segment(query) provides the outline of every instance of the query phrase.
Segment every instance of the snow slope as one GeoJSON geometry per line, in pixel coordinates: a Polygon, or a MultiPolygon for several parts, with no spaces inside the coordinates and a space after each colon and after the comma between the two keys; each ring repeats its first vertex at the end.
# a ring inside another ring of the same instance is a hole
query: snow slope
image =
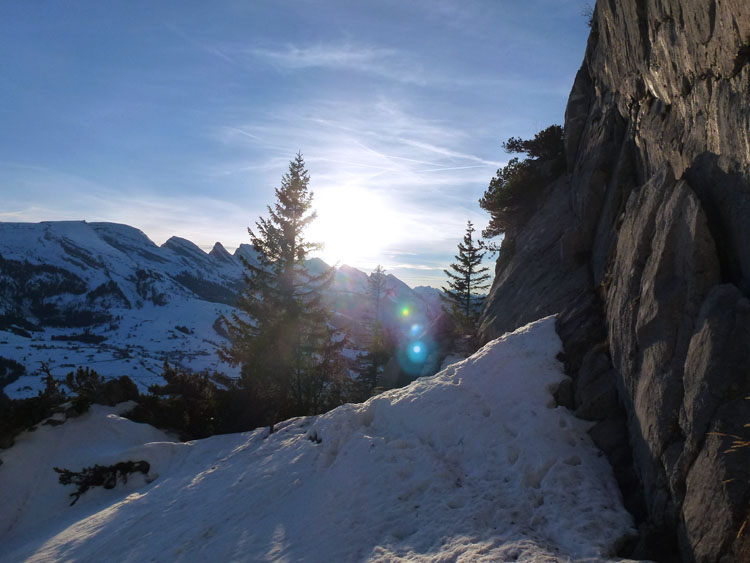
{"type": "Polygon", "coordinates": [[[610,467],[586,435],[587,424],[553,403],[550,390],[564,378],[555,356],[561,350],[551,317],[494,340],[471,357],[435,375],[373,398],[363,404],[345,405],[321,416],[288,420],[269,436],[267,429],[180,444],[165,442],[147,426],[134,424],[98,408],[84,417],[22,436],[14,447],[0,454],[0,561],[322,561],[402,560],[419,561],[530,561],[607,560],[619,542],[633,532],[630,516],[622,506],[610,467]],[[151,463],[150,477],[108,491],[90,490],[72,507],[67,507],[69,488],[55,484],[54,464],[77,470],[87,464],[143,459],[151,463]],[[28,478],[24,467],[45,468],[28,478]]]}

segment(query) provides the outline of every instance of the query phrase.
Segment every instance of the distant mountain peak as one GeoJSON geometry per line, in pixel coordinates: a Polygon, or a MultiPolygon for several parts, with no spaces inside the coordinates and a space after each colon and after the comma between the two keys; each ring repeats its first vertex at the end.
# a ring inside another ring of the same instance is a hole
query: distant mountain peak
{"type": "Polygon", "coordinates": [[[234,263],[234,258],[226,249],[220,242],[216,242],[212,249],[208,254],[212,257],[218,260],[225,262],[234,263]]]}

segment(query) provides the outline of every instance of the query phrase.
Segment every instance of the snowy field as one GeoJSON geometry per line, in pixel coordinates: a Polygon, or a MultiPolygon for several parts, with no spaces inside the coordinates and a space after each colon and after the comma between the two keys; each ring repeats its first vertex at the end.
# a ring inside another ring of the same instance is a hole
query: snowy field
{"type": "Polygon", "coordinates": [[[565,378],[555,357],[561,349],[552,318],[546,318],[492,342],[466,360],[453,364],[438,374],[355,405],[345,405],[321,416],[288,420],[269,436],[268,429],[178,444],[156,429],[117,416],[112,408],[94,407],[89,413],[58,426],[43,426],[18,438],[15,446],[0,453],[0,561],[401,561],[608,561],[621,541],[633,533],[631,518],[622,506],[610,466],[585,433],[589,423],[574,418],[568,410],[554,406],[550,390],[565,378]],[[148,477],[138,476],[112,490],[92,489],[69,507],[71,487],[59,486],[53,465],[79,471],[83,466],[144,459],[152,465],[148,477]]]}
{"type": "Polygon", "coordinates": [[[119,320],[114,328],[103,326],[95,328],[88,333],[104,340],[100,343],[78,342],[64,339],[66,335],[84,331],[48,327],[32,334],[30,338],[0,330],[0,355],[14,359],[27,367],[28,374],[5,386],[4,391],[10,398],[18,399],[36,396],[44,387],[44,377],[40,370],[42,363],[46,363],[55,377],[60,379],[80,366],[90,367],[106,379],[127,375],[137,384],[141,392],[146,392],[151,384],[164,384],[161,374],[165,357],[173,365],[187,367],[194,371],[218,371],[233,377],[239,376],[239,369],[219,360],[216,351],[225,341],[212,327],[221,315],[230,315],[234,308],[226,305],[197,300],[176,300],[162,307],[146,304],[143,308],[134,310],[123,309],[113,311],[119,320]]]}

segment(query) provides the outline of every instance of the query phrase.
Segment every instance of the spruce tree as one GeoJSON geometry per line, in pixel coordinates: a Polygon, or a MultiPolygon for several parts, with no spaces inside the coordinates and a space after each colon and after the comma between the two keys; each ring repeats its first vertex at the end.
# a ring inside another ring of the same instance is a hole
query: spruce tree
{"type": "Polygon", "coordinates": [[[379,381],[379,376],[391,355],[381,318],[382,303],[386,293],[386,270],[379,264],[368,278],[368,291],[370,298],[369,310],[366,321],[369,332],[366,352],[358,355],[355,361],[355,370],[359,375],[359,397],[364,400],[369,397],[378,385],[379,381]]]}
{"type": "Polygon", "coordinates": [[[463,242],[458,244],[458,253],[455,257],[457,261],[449,266],[453,271],[443,270],[448,277],[448,287],[443,287],[441,296],[448,305],[451,314],[457,326],[465,335],[469,335],[473,346],[475,338],[484,297],[477,295],[477,292],[486,289],[490,285],[485,283],[491,277],[487,274],[488,268],[480,266],[484,254],[482,241],[475,241],[472,236],[475,231],[471,221],[467,221],[466,233],[463,238],[463,242]]]}
{"type": "Polygon", "coordinates": [[[374,322],[380,325],[381,321],[381,308],[382,302],[386,294],[386,270],[381,265],[377,265],[375,269],[370,275],[368,279],[368,290],[370,294],[374,308],[374,322]]]}
{"type": "Polygon", "coordinates": [[[282,179],[280,188],[275,189],[276,203],[268,208],[268,217],[257,220],[255,229],[247,228],[257,258],[257,265],[243,258],[245,288],[236,304],[241,314],[234,313],[226,322],[230,343],[221,356],[236,365],[240,363],[242,384],[251,394],[263,420],[272,425],[276,422],[292,416],[315,414],[331,404],[326,395],[345,375],[342,353],[346,340],[329,327],[330,312],[323,301],[322,293],[332,282],[335,268],[329,268],[319,275],[311,275],[305,264],[309,253],[321,245],[305,240],[303,231],[317,217],[311,206],[313,194],[308,189],[310,178],[301,154],[297,154],[282,179]]]}

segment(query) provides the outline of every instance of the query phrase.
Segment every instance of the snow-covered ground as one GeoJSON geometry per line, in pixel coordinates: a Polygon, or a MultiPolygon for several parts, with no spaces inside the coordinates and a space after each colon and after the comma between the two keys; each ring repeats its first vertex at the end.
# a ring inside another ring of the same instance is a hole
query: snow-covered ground
{"type": "Polygon", "coordinates": [[[162,432],[121,418],[102,406],[56,427],[43,426],[18,438],[16,445],[0,454],[0,561],[360,561],[364,560],[471,561],[603,561],[613,554],[618,543],[633,532],[631,518],[622,506],[610,467],[586,434],[587,424],[553,403],[550,390],[565,377],[555,356],[561,349],[552,318],[546,318],[492,342],[469,358],[454,364],[438,374],[355,405],[345,405],[321,416],[288,420],[269,436],[267,429],[185,443],[170,443],[162,432]],[[127,460],[148,460],[152,472],[110,490],[92,489],[69,507],[71,487],[59,486],[53,466],[77,470],[94,463],[109,464],[127,460]]]}
{"type": "Polygon", "coordinates": [[[81,334],[82,330],[49,327],[42,331],[34,332],[28,337],[0,330],[0,356],[12,358],[27,367],[27,374],[3,388],[10,398],[18,399],[36,396],[44,387],[44,376],[39,370],[43,363],[49,366],[53,375],[60,379],[80,366],[91,368],[106,379],[127,375],[137,384],[141,392],[146,392],[150,385],[165,383],[161,377],[164,359],[175,365],[188,367],[195,371],[218,371],[233,377],[238,375],[239,369],[219,360],[217,349],[227,342],[212,328],[219,316],[230,315],[233,310],[229,305],[197,300],[178,300],[159,307],[149,304],[135,311],[125,309],[112,311],[119,320],[114,328],[100,327],[90,330],[89,334],[104,338],[100,343],[89,343],[63,339],[70,333],[81,334]]]}

